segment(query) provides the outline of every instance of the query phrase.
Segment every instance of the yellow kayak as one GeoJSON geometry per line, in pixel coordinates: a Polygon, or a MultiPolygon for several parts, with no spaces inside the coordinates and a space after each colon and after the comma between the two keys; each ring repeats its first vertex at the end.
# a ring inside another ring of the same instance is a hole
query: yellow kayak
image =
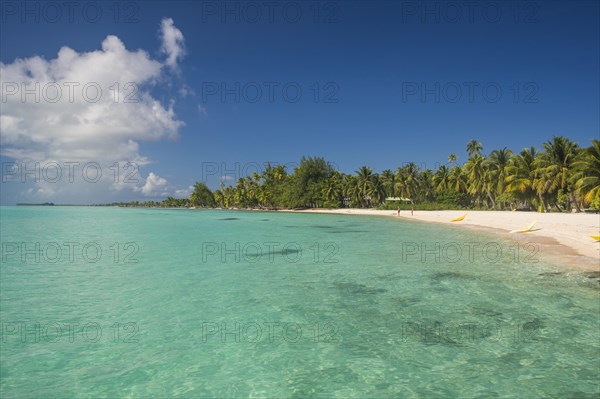
{"type": "Polygon", "coordinates": [[[536,220],[534,220],[527,226],[521,229],[513,230],[509,232],[511,233],[523,233],[531,231],[536,223],[536,220]]]}
{"type": "Polygon", "coordinates": [[[462,216],[451,220],[451,222],[456,222],[461,221],[468,215],[466,214],[465,214],[462,216]]]}
{"type": "Polygon", "coordinates": [[[591,239],[592,238],[596,241],[600,241],[600,235],[590,235],[591,239]]]}

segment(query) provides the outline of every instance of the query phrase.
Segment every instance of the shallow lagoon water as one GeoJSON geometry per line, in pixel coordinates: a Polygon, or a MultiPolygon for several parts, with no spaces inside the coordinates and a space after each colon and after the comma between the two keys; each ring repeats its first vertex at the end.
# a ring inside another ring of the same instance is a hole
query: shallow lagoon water
{"type": "Polygon", "coordinates": [[[486,234],[450,227],[381,217],[227,211],[136,209],[80,207],[0,207],[2,252],[0,289],[2,331],[0,395],[4,398],[43,397],[375,397],[528,397],[595,397],[599,394],[600,340],[600,293],[597,280],[581,272],[564,272],[560,265],[550,263],[533,247],[527,247],[486,234]]]}

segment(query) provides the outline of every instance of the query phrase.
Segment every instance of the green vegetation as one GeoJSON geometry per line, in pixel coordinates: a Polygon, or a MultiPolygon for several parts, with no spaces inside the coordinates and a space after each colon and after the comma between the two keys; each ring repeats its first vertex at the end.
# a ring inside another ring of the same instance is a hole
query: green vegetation
{"type": "Polygon", "coordinates": [[[193,206],[189,199],[176,199],[172,197],[167,197],[167,199],[160,201],[139,201],[121,202],[117,202],[104,205],[107,206],[132,207],[147,207],[154,208],[158,207],[169,208],[187,208],[193,206]]]}
{"type": "Polygon", "coordinates": [[[138,206],[250,208],[274,209],[359,207],[379,207],[383,209],[406,209],[427,210],[450,209],[513,209],[555,211],[580,211],[585,208],[600,210],[600,140],[593,139],[590,147],[582,148],[562,135],[544,143],[542,152],[532,147],[515,154],[508,148],[493,150],[487,157],[483,155],[483,146],[478,140],[471,140],[465,148],[469,159],[462,165],[457,164],[458,156],[452,153],[448,157],[448,164],[433,170],[421,170],[412,162],[393,171],[388,169],[378,174],[366,166],[360,167],[354,175],[339,173],[325,159],[318,157],[303,157],[298,167],[288,174],[284,166],[268,166],[262,173],[240,178],[235,186],[224,186],[212,193],[204,183],[196,183],[190,199],[175,199],[170,197],[160,203],[134,203],[138,206]],[[401,197],[411,201],[401,202],[385,202],[386,197],[401,197]]]}
{"type": "Polygon", "coordinates": [[[215,199],[213,194],[206,184],[202,182],[195,182],[194,189],[189,198],[189,201],[192,206],[201,207],[215,207],[215,199]]]}

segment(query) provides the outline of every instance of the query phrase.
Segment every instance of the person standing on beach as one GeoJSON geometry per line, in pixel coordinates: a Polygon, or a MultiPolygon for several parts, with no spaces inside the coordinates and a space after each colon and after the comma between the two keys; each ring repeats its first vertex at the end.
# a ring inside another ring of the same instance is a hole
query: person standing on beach
{"type": "Polygon", "coordinates": [[[400,207],[398,207],[397,212],[397,216],[400,216],[400,207]]]}
{"type": "Polygon", "coordinates": [[[411,208],[411,216],[413,216],[414,209],[414,205],[412,205],[411,208]]]}

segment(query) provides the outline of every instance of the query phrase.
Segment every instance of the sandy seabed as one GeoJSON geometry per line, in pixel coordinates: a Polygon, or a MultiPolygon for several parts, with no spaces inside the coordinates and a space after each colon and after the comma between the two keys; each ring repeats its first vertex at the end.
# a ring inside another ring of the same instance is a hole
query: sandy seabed
{"type": "Polygon", "coordinates": [[[590,235],[598,235],[600,228],[600,214],[516,212],[506,211],[414,211],[411,216],[411,211],[402,210],[397,216],[397,211],[366,209],[308,209],[294,212],[344,214],[394,217],[400,221],[409,220],[447,224],[457,228],[483,229],[491,233],[522,242],[526,242],[538,244],[540,255],[571,268],[592,271],[600,271],[600,242],[594,240],[590,235]],[[510,231],[527,227],[532,221],[536,221],[532,230],[526,233],[510,233],[510,231]],[[457,218],[466,214],[465,218],[458,222],[451,222],[452,219],[457,218]]]}

